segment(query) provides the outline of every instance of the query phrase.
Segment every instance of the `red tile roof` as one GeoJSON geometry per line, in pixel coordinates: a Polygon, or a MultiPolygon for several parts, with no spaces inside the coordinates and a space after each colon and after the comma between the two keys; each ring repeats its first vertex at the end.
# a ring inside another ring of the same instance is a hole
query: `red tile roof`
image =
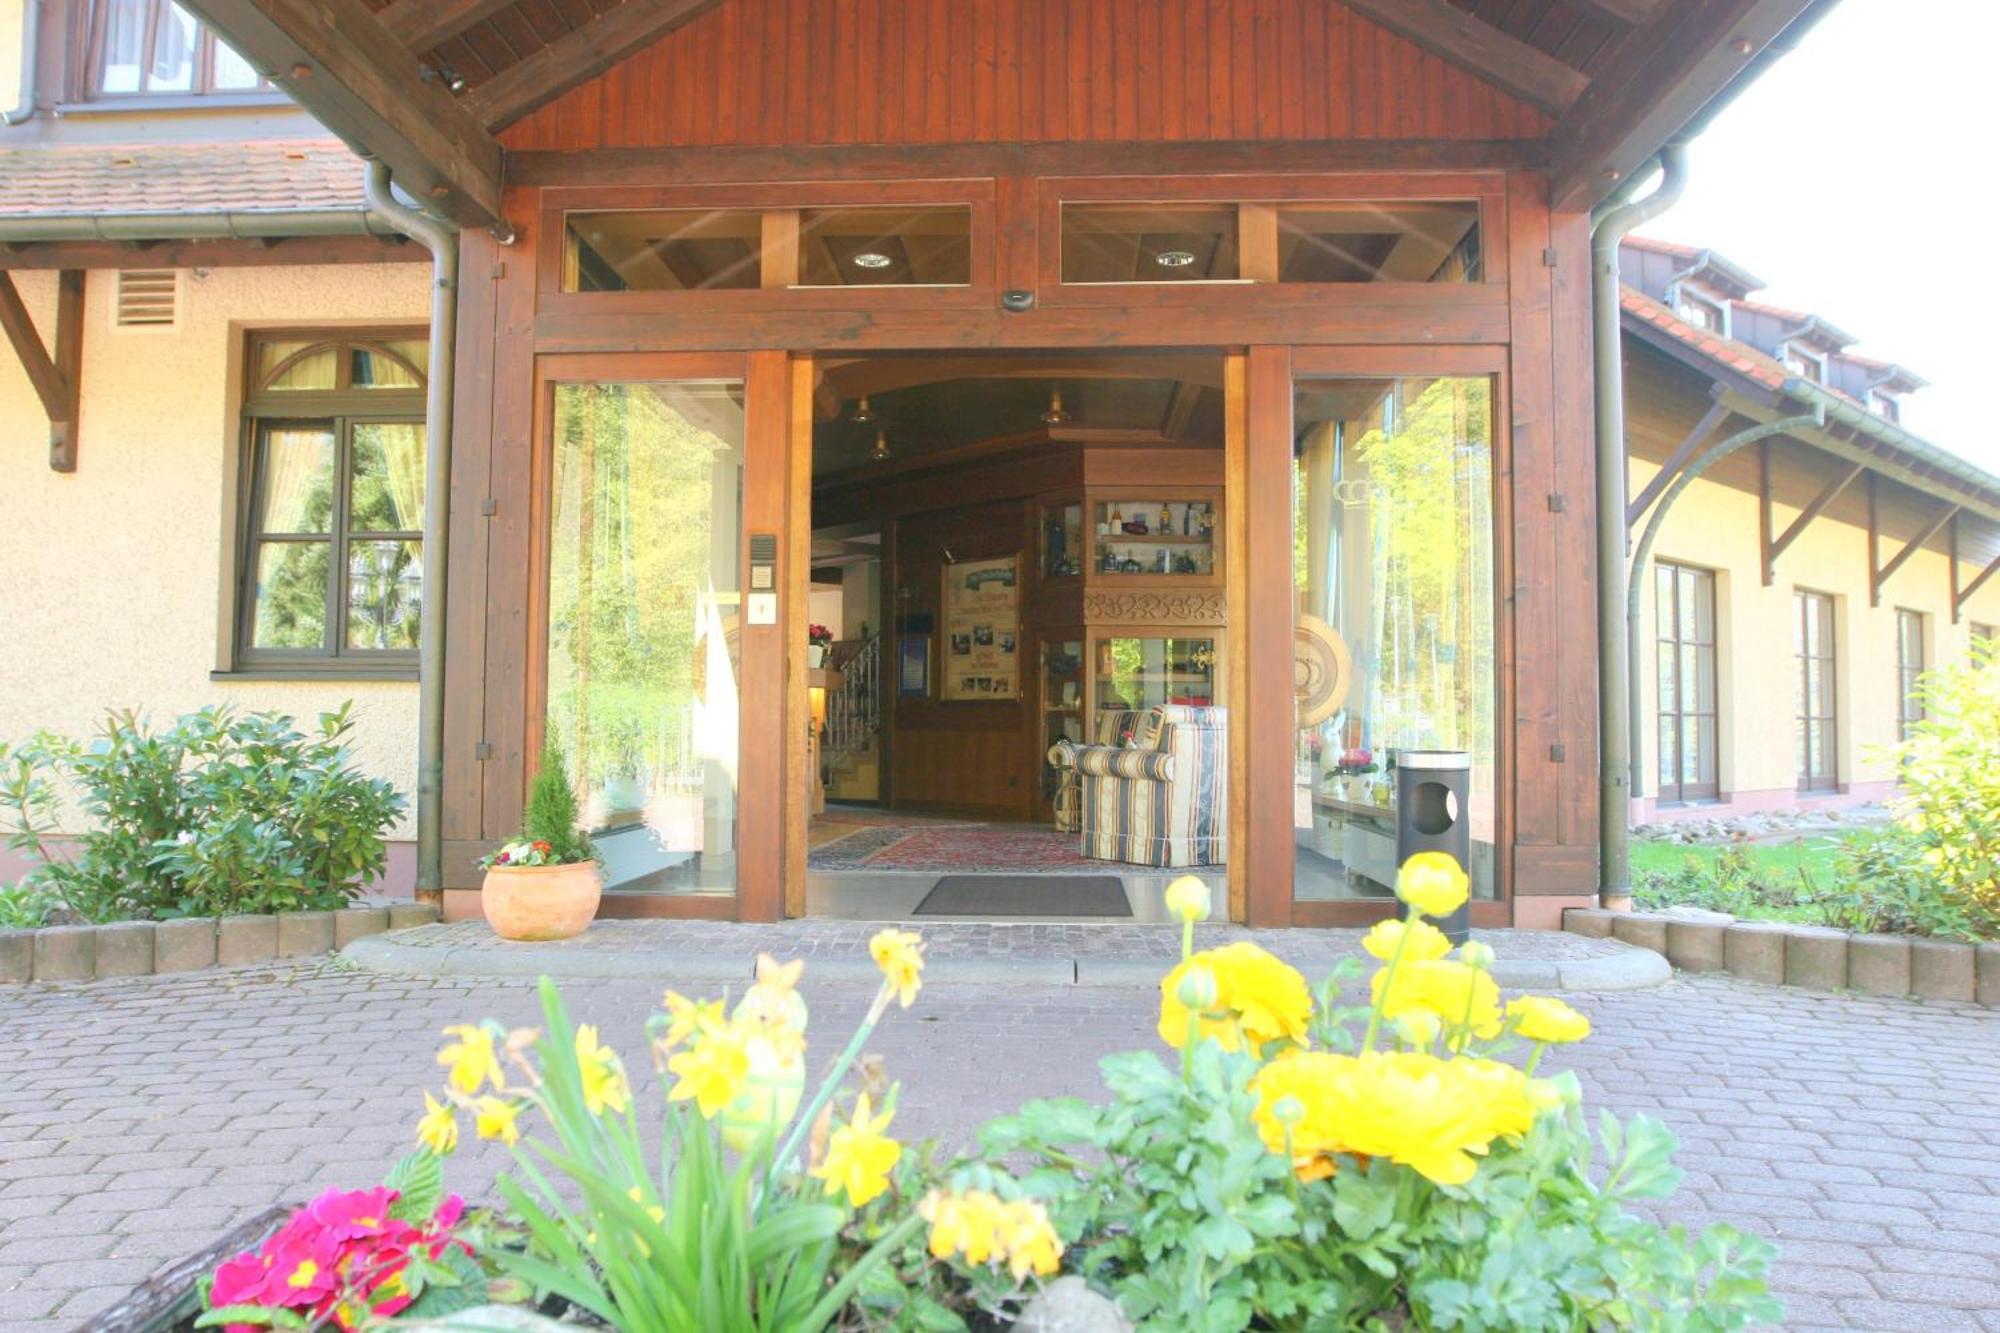
{"type": "Polygon", "coordinates": [[[289,140],[0,149],[0,217],[305,211],[363,209],[362,164],[338,139],[289,140]]]}
{"type": "Polygon", "coordinates": [[[1625,313],[1663,331],[1675,340],[1720,364],[1770,388],[1778,389],[1793,375],[1782,364],[1751,346],[1699,328],[1681,319],[1666,305],[1631,287],[1622,287],[1621,306],[1625,313]]]}
{"type": "Polygon", "coordinates": [[[1621,239],[1621,245],[1687,259],[1698,257],[1702,252],[1699,248],[1683,244],[1635,235],[1627,235],[1621,239]]]}

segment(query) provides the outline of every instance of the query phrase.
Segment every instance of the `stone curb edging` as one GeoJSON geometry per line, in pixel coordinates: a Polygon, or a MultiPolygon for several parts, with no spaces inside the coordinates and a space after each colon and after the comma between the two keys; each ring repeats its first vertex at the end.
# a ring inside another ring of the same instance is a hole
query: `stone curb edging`
{"type": "MultiPolygon", "coordinates": [[[[642,980],[673,984],[747,982],[754,977],[755,956],[668,950],[588,950],[499,942],[443,947],[407,944],[385,934],[353,941],[341,950],[342,959],[369,970],[399,975],[642,980]]],[[[926,960],[925,979],[933,982],[1098,987],[1156,987],[1171,958],[1050,957],[1042,958],[951,956],[926,960]]],[[[1636,946],[1613,955],[1565,961],[1497,961],[1492,971],[1497,982],[1505,987],[1589,991],[1640,989],[1669,980],[1673,969],[1661,954],[1636,946]]],[[[817,981],[871,983],[880,978],[872,959],[859,955],[813,955],[808,965],[817,981]]]]}
{"type": "Polygon", "coordinates": [[[1721,914],[1699,916],[1570,908],[1564,914],[1564,930],[1591,938],[1614,938],[1662,953],[1672,966],[1688,972],[1724,972],[1746,980],[1827,991],[1850,990],[1873,996],[1954,1001],[2000,1008],[2000,943],[1972,943],[1912,936],[1855,934],[1830,928],[1729,918],[1721,914]]]}
{"type": "Polygon", "coordinates": [[[101,979],[170,974],[325,954],[371,936],[435,922],[441,917],[435,905],[410,902],[322,911],[309,911],[0,930],[0,985],[40,982],[85,982],[101,979]]]}

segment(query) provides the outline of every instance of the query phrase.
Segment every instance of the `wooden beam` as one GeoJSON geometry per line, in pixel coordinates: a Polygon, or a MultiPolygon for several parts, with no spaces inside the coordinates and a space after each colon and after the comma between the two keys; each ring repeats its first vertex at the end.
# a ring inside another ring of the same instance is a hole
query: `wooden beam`
{"type": "Polygon", "coordinates": [[[1451,64],[1552,115],[1560,116],[1578,101],[1591,81],[1584,73],[1444,0],[1343,0],[1347,7],[1451,64]]]}
{"type": "Polygon", "coordinates": [[[478,85],[463,100],[464,107],[490,130],[498,130],[542,106],[715,7],[721,0],[624,0],[620,4],[478,85]]]}
{"type": "MultiPolygon", "coordinates": [[[[1949,523],[1953,522],[1962,507],[1955,503],[1947,502],[1931,521],[1918,533],[1889,561],[1878,568],[1871,568],[1871,606],[1880,606],[1880,588],[1892,576],[1919,550],[1949,523]]],[[[1871,550],[1871,565],[1874,556],[1871,550]]],[[[1870,473],[1871,484],[1874,474],[1870,473]]]]}
{"type": "Polygon", "coordinates": [[[270,240],[276,238],[163,241],[139,251],[118,242],[87,241],[26,243],[14,248],[0,247],[0,270],[213,268],[249,266],[429,262],[429,252],[402,237],[353,235],[270,240]]]}
{"type": "Polygon", "coordinates": [[[1594,205],[1632,174],[1728,86],[1813,0],[1675,0],[1656,5],[1644,22],[1626,32],[1609,59],[1595,71],[1584,93],[1562,115],[1547,141],[1553,161],[1550,189],[1551,207],[1558,211],[1583,211],[1594,205]]]}
{"type": "Polygon", "coordinates": [[[1658,6],[1658,0],[1566,0],[1571,8],[1580,10],[1600,19],[1627,27],[1634,26],[1645,21],[1658,6]]]}
{"type": "Polygon", "coordinates": [[[1245,202],[1238,205],[1238,248],[1240,277],[1259,284],[1279,282],[1280,270],[1277,212],[1274,204],[1245,202]]]}
{"type": "Polygon", "coordinates": [[[764,211],[761,219],[760,284],[763,289],[785,289],[798,285],[802,273],[800,239],[800,209],[775,209],[764,211]]]}
{"type": "Polygon", "coordinates": [[[362,0],[187,0],[188,7],[319,121],[359,153],[382,160],[404,192],[467,227],[504,226],[501,202],[502,147],[383,24],[362,0]]]}
{"type": "Polygon", "coordinates": [[[1633,526],[1706,442],[1729,413],[1728,407],[1719,400],[1713,404],[1665,462],[1660,470],[1628,505],[1627,526],[1633,526]]]}
{"type": "Polygon", "coordinates": [[[1995,556],[1972,581],[1954,592],[1953,623],[1957,623],[1963,607],[2000,568],[2000,556],[1995,556]]]}
{"type": "Polygon", "coordinates": [[[394,0],[377,12],[377,18],[400,43],[415,53],[426,52],[512,5],[516,0],[394,0]]]}
{"type": "Polygon", "coordinates": [[[1199,402],[1204,386],[1199,383],[1184,380],[1177,383],[1163,417],[1161,428],[1162,435],[1171,440],[1185,439],[1193,413],[1199,402]]]}
{"type": "Polygon", "coordinates": [[[77,429],[80,401],[80,366],[84,273],[80,270],[63,270],[59,279],[53,350],[45,347],[9,273],[0,270],[0,322],[50,422],[50,468],[59,472],[75,472],[77,463],[77,429]]]}
{"type": "Polygon", "coordinates": [[[1775,562],[1846,488],[1867,469],[1857,462],[1830,481],[1781,534],[1767,544],[1764,556],[1765,573],[1764,582],[1768,586],[1775,581],[1775,562]]]}

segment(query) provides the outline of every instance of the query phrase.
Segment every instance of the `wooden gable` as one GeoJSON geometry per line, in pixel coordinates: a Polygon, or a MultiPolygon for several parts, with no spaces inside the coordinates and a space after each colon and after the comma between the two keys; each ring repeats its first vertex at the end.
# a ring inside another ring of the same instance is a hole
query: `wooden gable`
{"type": "Polygon", "coordinates": [[[1534,139],[1551,128],[1547,115],[1332,0],[727,0],[590,81],[569,90],[502,132],[506,147],[525,150],[726,146],[1329,139],[1534,139]]]}

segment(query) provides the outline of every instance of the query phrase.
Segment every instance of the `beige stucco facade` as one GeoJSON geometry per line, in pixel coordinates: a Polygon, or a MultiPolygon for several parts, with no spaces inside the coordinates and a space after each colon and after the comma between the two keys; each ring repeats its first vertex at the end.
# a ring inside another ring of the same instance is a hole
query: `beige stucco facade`
{"type": "MultiPolygon", "coordinates": [[[[1758,498],[1753,494],[1697,479],[1664,520],[1653,557],[1715,571],[1720,789],[1726,804],[1745,810],[1819,802],[1840,803],[1879,799],[1893,788],[1894,764],[1886,749],[1896,741],[1899,706],[1896,611],[1904,608],[1924,616],[1926,664],[1934,666],[1967,661],[1973,623],[2000,624],[2000,580],[1990,582],[1971,598],[1954,624],[1947,559],[1940,551],[1920,550],[1883,586],[1880,607],[1869,606],[1868,539],[1866,529],[1822,518],[1811,524],[1777,562],[1775,582],[1767,587],[1761,582],[1758,498]],[[1801,589],[1831,595],[1835,605],[1838,791],[1802,799],[1796,788],[1794,592],[1801,589]]],[[[1654,808],[1658,785],[1658,676],[1653,660],[1658,631],[1651,570],[1646,574],[1641,632],[1644,725],[1635,739],[1643,757],[1638,817],[1671,816],[1674,810],[1654,808]]],[[[1635,458],[1630,466],[1634,494],[1659,471],[1655,465],[1635,458]]],[[[1773,530],[1784,531],[1798,510],[1774,504],[1773,530]]],[[[1712,816],[1713,806],[1692,806],[1684,812],[1712,816]]]]}
{"type": "MultiPolygon", "coordinates": [[[[46,420],[16,357],[0,356],[0,642],[0,738],[19,739],[43,727],[79,737],[110,707],[134,707],[162,721],[210,703],[283,711],[306,721],[350,698],[357,704],[357,761],[414,795],[418,690],[414,682],[245,680],[212,675],[226,663],[226,612],[234,518],[231,507],[240,434],[240,350],[248,327],[426,322],[429,266],[409,263],[336,267],[249,267],[183,271],[179,325],[170,329],[113,328],[115,272],[92,272],[87,278],[78,469],[67,476],[49,469],[46,420]]],[[[55,275],[29,271],[14,276],[46,339],[54,323],[55,275]]],[[[408,886],[413,818],[394,831],[390,887],[408,886]]],[[[0,883],[12,875],[0,861],[0,883]]]]}

